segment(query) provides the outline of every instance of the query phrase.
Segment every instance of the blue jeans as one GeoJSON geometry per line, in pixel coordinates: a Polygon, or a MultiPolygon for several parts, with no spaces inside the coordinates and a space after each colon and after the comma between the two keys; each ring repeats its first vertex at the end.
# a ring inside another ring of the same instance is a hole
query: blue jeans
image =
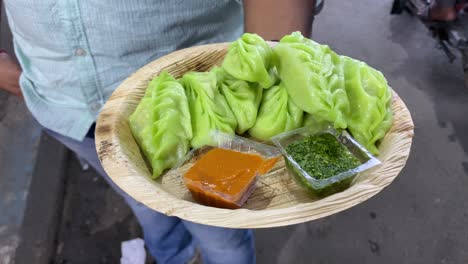
{"type": "Polygon", "coordinates": [[[115,184],[104,171],[98,159],[93,138],[87,137],[81,142],[56,133],[46,129],[47,133],[59,141],[79,156],[84,159],[112,186],[112,188],[124,198],[138,220],[142,228],[146,245],[152,256],[161,264],[169,263],[173,264],[186,263],[193,257],[197,247],[199,250],[205,264],[218,263],[226,264],[235,263],[243,263],[241,264],[255,263],[255,249],[253,233],[251,230],[241,229],[232,229],[209,226],[194,223],[180,219],[176,217],[170,217],[155,211],[136,201],[118,187],[115,184]]]}

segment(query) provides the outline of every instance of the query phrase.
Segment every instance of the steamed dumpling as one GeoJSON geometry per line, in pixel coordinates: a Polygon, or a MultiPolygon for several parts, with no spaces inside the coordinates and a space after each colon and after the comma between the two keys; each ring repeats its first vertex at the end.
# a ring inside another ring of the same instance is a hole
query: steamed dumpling
{"type": "Polygon", "coordinates": [[[345,86],[349,101],[350,109],[349,114],[346,116],[348,124],[348,129],[354,138],[373,154],[378,154],[379,152],[376,146],[377,141],[383,138],[392,125],[393,119],[393,114],[391,109],[392,95],[391,91],[388,86],[387,82],[382,73],[367,65],[366,63],[343,56],[345,79],[345,86]]]}
{"type": "Polygon", "coordinates": [[[282,83],[286,88],[291,98],[298,107],[320,120],[324,120],[333,124],[335,128],[346,128],[347,124],[345,116],[349,110],[349,105],[344,84],[344,77],[342,63],[340,57],[335,53],[326,45],[321,45],[309,39],[303,37],[298,31],[282,38],[278,45],[274,46],[274,61],[279,73],[282,83]]]}
{"type": "Polygon", "coordinates": [[[306,113],[304,115],[303,121],[303,125],[304,127],[308,127],[315,128],[324,129],[330,126],[331,123],[327,121],[318,119],[313,115],[306,113]]]}
{"type": "Polygon", "coordinates": [[[249,130],[249,134],[255,138],[266,141],[271,139],[275,135],[301,127],[303,120],[303,112],[290,98],[286,89],[282,83],[280,85],[274,86],[267,90],[265,90],[255,125],[249,130]]]}
{"type": "Polygon", "coordinates": [[[184,87],[187,95],[192,123],[193,135],[191,142],[191,146],[195,148],[205,145],[211,145],[213,141],[210,136],[210,133],[215,130],[230,134],[234,134],[237,126],[237,121],[226,100],[223,95],[219,92],[216,81],[216,74],[213,72],[189,72],[184,75],[180,81],[184,87]]]}
{"type": "Polygon", "coordinates": [[[222,65],[222,67],[227,73],[240,80],[259,83],[261,87],[268,88],[274,85],[276,80],[276,76],[271,64],[272,50],[270,46],[259,36],[255,34],[245,33],[244,35],[230,45],[227,53],[222,65]]]}
{"type": "Polygon", "coordinates": [[[213,71],[217,76],[217,84],[220,91],[224,96],[237,121],[237,127],[236,131],[238,134],[242,134],[249,129],[255,124],[260,103],[262,98],[263,90],[258,84],[236,79],[227,73],[221,68],[214,68],[213,71]]]}
{"type": "Polygon", "coordinates": [[[335,128],[348,129],[356,140],[374,154],[378,154],[376,143],[385,136],[392,124],[391,92],[383,75],[378,71],[360,61],[336,54],[327,46],[318,44],[311,40],[303,37],[300,33],[296,32],[290,35],[283,37],[278,45],[274,47],[274,63],[278,70],[281,79],[294,103],[307,113],[304,124],[305,126],[315,125],[332,124],[335,128]]]}
{"type": "Polygon", "coordinates": [[[183,158],[190,148],[190,140],[192,137],[192,131],[189,108],[187,98],[184,89],[171,75],[166,72],[162,72],[159,76],[155,77],[150,83],[146,91],[145,95],[140,102],[135,111],[129,118],[129,122],[131,130],[144,155],[151,165],[153,178],[159,177],[165,170],[173,167],[177,162],[183,158]]]}

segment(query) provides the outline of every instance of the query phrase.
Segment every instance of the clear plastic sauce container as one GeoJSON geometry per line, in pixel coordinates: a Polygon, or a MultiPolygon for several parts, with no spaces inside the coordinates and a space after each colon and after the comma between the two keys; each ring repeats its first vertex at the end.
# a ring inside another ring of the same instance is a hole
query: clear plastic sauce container
{"type": "Polygon", "coordinates": [[[270,146],[237,136],[217,132],[212,134],[216,143],[211,146],[206,146],[190,151],[183,163],[179,167],[190,165],[190,167],[184,174],[184,181],[191,193],[193,198],[198,202],[205,205],[216,207],[232,209],[240,208],[243,204],[253,192],[255,188],[257,177],[268,172],[275,164],[281,155],[277,148],[270,146]]]}
{"type": "Polygon", "coordinates": [[[305,127],[299,129],[280,134],[272,138],[273,143],[277,146],[284,156],[286,166],[290,175],[294,177],[300,185],[314,194],[320,197],[327,196],[344,190],[349,187],[352,181],[357,174],[380,164],[380,161],[356,141],[345,131],[340,132],[332,128],[328,128],[321,130],[305,127]],[[310,153],[304,152],[307,148],[302,149],[304,155],[311,159],[310,164],[306,164],[305,159],[298,160],[294,159],[289,146],[295,146],[300,147],[301,144],[307,144],[307,140],[319,139],[319,135],[332,136],[336,142],[329,141],[332,145],[329,150],[325,149],[319,152],[322,156],[334,151],[342,151],[338,154],[343,158],[351,158],[348,164],[318,164],[321,162],[328,163],[328,160],[324,159],[316,153],[310,153]],[[326,175],[319,170],[309,165],[314,164],[319,168],[324,168],[324,172],[332,172],[332,175],[326,175]],[[340,171],[339,168],[347,168],[340,171]]]}

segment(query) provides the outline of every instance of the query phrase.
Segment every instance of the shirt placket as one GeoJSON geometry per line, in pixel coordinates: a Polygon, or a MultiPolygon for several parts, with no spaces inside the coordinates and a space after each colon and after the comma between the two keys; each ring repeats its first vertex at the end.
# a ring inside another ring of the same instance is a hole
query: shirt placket
{"type": "Polygon", "coordinates": [[[79,4],[77,0],[69,0],[63,2],[68,4],[65,9],[66,11],[66,19],[68,26],[68,38],[70,41],[70,51],[73,57],[74,67],[79,78],[81,91],[86,101],[86,103],[91,114],[97,116],[104,103],[102,89],[97,74],[96,66],[93,58],[81,16],[79,4]]]}

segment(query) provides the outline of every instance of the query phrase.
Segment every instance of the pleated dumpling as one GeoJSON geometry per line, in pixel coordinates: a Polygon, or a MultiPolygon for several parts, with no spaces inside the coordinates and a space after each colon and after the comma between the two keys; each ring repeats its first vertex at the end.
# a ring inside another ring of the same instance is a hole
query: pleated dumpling
{"type": "Polygon", "coordinates": [[[274,86],[269,89],[264,91],[264,93],[257,118],[255,125],[249,130],[249,134],[255,138],[266,141],[270,140],[274,136],[280,133],[292,130],[301,127],[303,122],[303,111],[291,100],[285,87],[280,82],[280,85],[274,86]]]}
{"type": "Polygon", "coordinates": [[[189,108],[187,98],[183,87],[171,75],[166,72],[162,72],[159,76],[155,77],[149,84],[145,94],[134,112],[129,118],[129,122],[131,130],[144,155],[151,165],[153,178],[159,177],[165,170],[173,167],[177,162],[183,158],[190,148],[190,141],[192,137],[192,131],[189,108]]]}
{"type": "Polygon", "coordinates": [[[304,115],[303,122],[303,126],[306,127],[324,129],[329,127],[333,125],[329,122],[324,120],[317,119],[316,116],[306,113],[304,115]]]}
{"type": "Polygon", "coordinates": [[[233,135],[237,126],[237,121],[226,100],[223,95],[219,92],[216,81],[216,74],[213,72],[188,72],[179,80],[185,89],[188,99],[193,131],[193,136],[191,142],[191,146],[195,148],[205,145],[211,145],[213,141],[210,135],[211,132],[216,130],[233,135]]]}
{"type": "Polygon", "coordinates": [[[238,134],[242,134],[249,129],[255,124],[256,119],[263,92],[263,88],[258,84],[236,79],[226,72],[221,68],[214,68],[212,71],[216,73],[217,79],[217,84],[220,91],[224,96],[237,121],[237,127],[236,131],[238,134]]]}
{"type": "Polygon", "coordinates": [[[240,80],[259,83],[261,87],[268,88],[274,85],[276,81],[276,76],[271,64],[272,54],[272,49],[261,37],[255,34],[246,33],[231,44],[223,62],[222,67],[227,73],[240,80]]]}
{"type": "Polygon", "coordinates": [[[343,56],[346,91],[349,99],[350,110],[347,116],[348,128],[354,138],[372,153],[377,155],[379,152],[376,143],[383,138],[392,125],[393,119],[393,113],[391,108],[392,98],[392,94],[386,80],[380,71],[374,69],[363,62],[343,56]]]}
{"type": "Polygon", "coordinates": [[[305,112],[309,113],[319,120],[324,120],[333,124],[335,128],[346,128],[347,124],[345,116],[349,110],[349,104],[344,86],[344,77],[342,63],[339,55],[330,50],[328,46],[319,44],[309,39],[303,37],[298,31],[282,38],[278,45],[273,48],[274,54],[274,63],[277,67],[282,84],[286,87],[288,93],[295,104],[305,112]]]}

